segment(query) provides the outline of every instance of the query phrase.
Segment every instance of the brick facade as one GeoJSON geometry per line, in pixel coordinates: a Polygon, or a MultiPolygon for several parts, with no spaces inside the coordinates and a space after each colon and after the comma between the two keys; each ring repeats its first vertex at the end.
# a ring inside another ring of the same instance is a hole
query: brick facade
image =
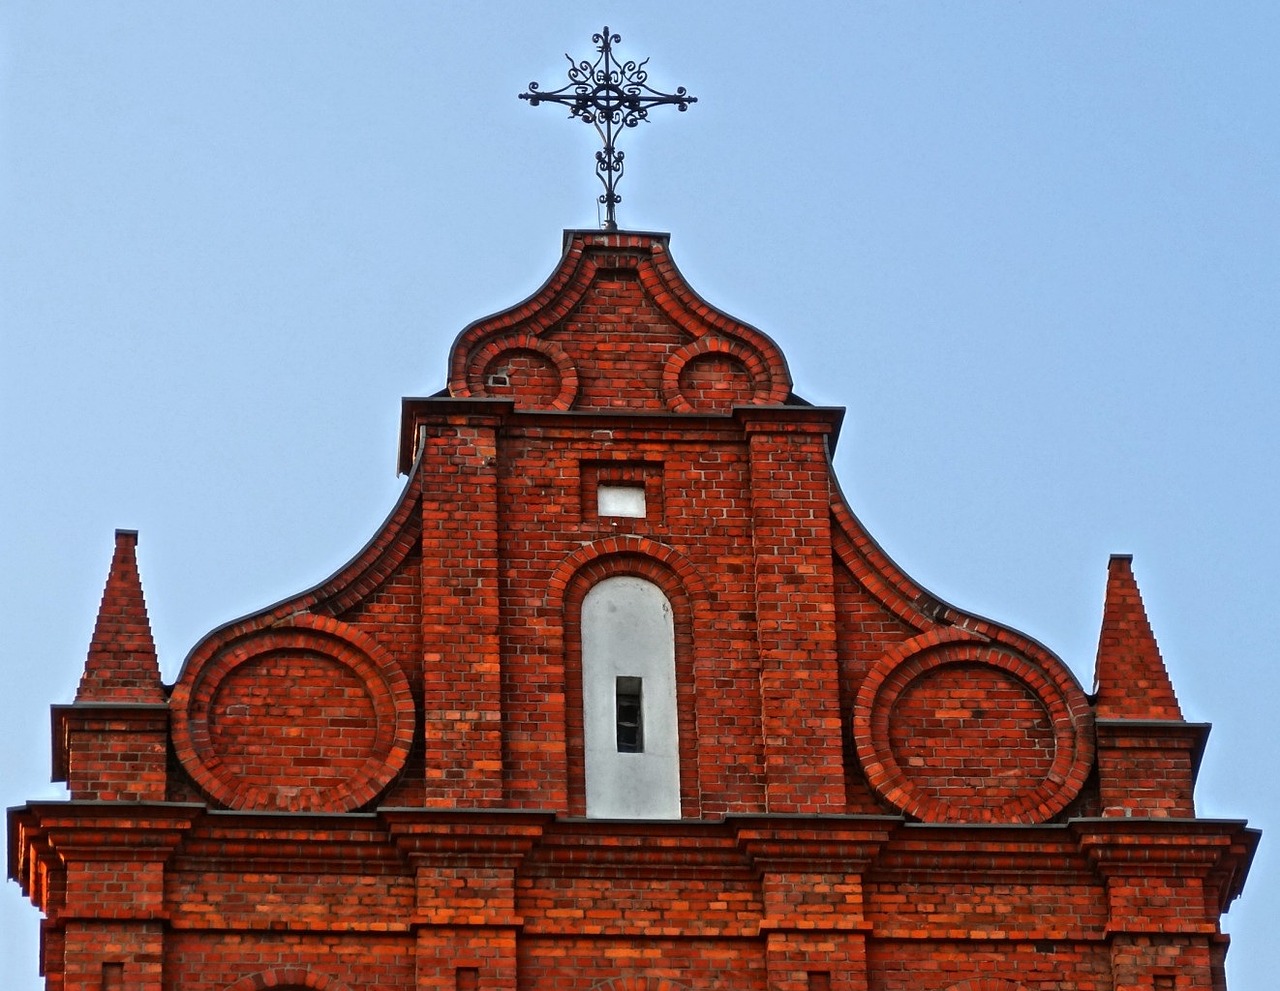
{"type": "Polygon", "coordinates": [[[43,962],[49,991],[486,991],[752,991],[1222,991],[1226,943],[1218,918],[1240,890],[1259,836],[1240,822],[1196,819],[1191,794],[1207,727],[1184,722],[1126,557],[1111,559],[1093,694],[1047,649],[1024,635],[936,600],[888,560],[845,503],[830,467],[843,413],[796,398],[784,358],[770,338],[705,304],[681,279],[662,234],[569,232],[561,266],[529,301],[468,326],[454,342],[443,394],[404,401],[399,465],[409,482],[386,524],[352,563],[313,589],[215,630],[192,650],[174,686],[161,684],[130,532],[120,532],[77,700],[54,708],[54,772],[72,797],[9,811],[9,870],[43,912],[43,962]],[[587,815],[582,600],[598,582],[621,575],[658,587],[674,628],[680,819],[610,820],[587,815]],[[598,486],[628,486],[644,508],[629,516],[600,511],[598,486]]]}

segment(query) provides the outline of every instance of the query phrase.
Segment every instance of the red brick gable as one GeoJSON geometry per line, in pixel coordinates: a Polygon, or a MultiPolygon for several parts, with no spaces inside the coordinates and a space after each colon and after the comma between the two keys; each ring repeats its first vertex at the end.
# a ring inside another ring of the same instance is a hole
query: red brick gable
{"type": "Polygon", "coordinates": [[[786,400],[792,386],[786,363],[775,343],[759,331],[712,308],[688,287],[669,256],[666,235],[580,232],[566,233],[565,252],[559,268],[536,294],[518,306],[473,323],[455,340],[450,360],[449,393],[456,398],[511,398],[518,408],[701,412],[726,412],[735,404],[779,404],[786,400]]]}
{"type": "Polygon", "coordinates": [[[78,702],[55,708],[55,771],[70,784],[71,802],[35,803],[10,811],[10,871],[45,912],[45,962],[50,988],[234,991],[262,988],[643,991],[744,988],[760,991],[1113,991],[1155,987],[1220,988],[1225,942],[1217,918],[1241,887],[1258,835],[1240,823],[1196,819],[1191,793],[1206,728],[1183,721],[1126,560],[1111,567],[1093,699],[1052,651],[1017,631],[941,602],[902,573],[868,534],[841,494],[830,460],[844,412],[795,398],[785,360],[773,340],[699,300],[670,260],[665,234],[569,232],[560,266],[533,298],[465,328],[452,347],[446,393],[404,400],[399,461],[408,485],[386,522],[356,559],[313,588],[214,630],[191,650],[173,687],[160,686],[130,537],[119,541],[78,702]],[[610,579],[643,582],[660,596],[671,651],[675,816],[620,820],[592,811],[585,601],[610,579]]]}

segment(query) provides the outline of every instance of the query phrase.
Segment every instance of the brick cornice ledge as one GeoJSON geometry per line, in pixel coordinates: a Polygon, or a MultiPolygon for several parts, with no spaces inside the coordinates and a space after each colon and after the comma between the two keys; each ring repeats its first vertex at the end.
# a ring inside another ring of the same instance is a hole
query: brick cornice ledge
{"type": "Polygon", "coordinates": [[[760,874],[765,911],[759,927],[761,931],[869,931],[872,925],[864,918],[862,876],[903,821],[902,817],[729,816],[725,822],[735,830],[738,844],[760,874]]]}
{"type": "Polygon", "coordinates": [[[1241,845],[1248,846],[1250,855],[1257,839],[1249,842],[1249,834],[1256,834],[1244,821],[1232,820],[1120,817],[1073,819],[1068,825],[1076,837],[1081,849],[1105,876],[1180,873],[1207,874],[1226,857],[1237,856],[1244,852],[1241,845]]]}
{"type": "Polygon", "coordinates": [[[162,862],[167,860],[197,818],[205,812],[205,805],[197,803],[150,803],[74,801],[32,803],[9,812],[20,820],[26,831],[41,834],[64,861],[85,861],[102,862],[116,860],[162,862]]]}
{"type": "Polygon", "coordinates": [[[144,890],[137,875],[146,869],[162,871],[197,817],[204,813],[204,806],[192,803],[153,803],[74,801],[36,802],[8,810],[10,875],[52,922],[74,917],[148,920],[162,916],[162,891],[144,890]],[[80,899],[70,898],[65,883],[69,876],[86,877],[106,872],[130,879],[129,898],[111,897],[89,911],[80,899]]]}
{"type": "Polygon", "coordinates": [[[541,836],[547,824],[554,820],[554,814],[502,810],[448,811],[434,809],[380,808],[377,814],[400,853],[412,863],[428,861],[456,867],[485,866],[516,868],[541,836]]]}
{"type": "Polygon", "coordinates": [[[1218,931],[1216,920],[1208,916],[1207,898],[1212,897],[1220,914],[1240,892],[1262,833],[1240,820],[1110,817],[1073,820],[1068,824],[1081,849],[1107,884],[1113,903],[1108,932],[1174,931],[1212,934],[1218,931]],[[1137,924],[1137,916],[1147,913],[1117,912],[1119,890],[1126,889],[1140,903],[1143,890],[1160,896],[1160,905],[1170,905],[1166,890],[1178,889],[1191,881],[1203,893],[1194,916],[1137,924]]]}
{"type": "Polygon", "coordinates": [[[474,812],[384,808],[377,812],[401,855],[415,871],[415,909],[410,927],[473,927],[519,929],[524,923],[515,906],[515,876],[524,859],[537,842],[553,815],[499,810],[474,812]]]}
{"type": "Polygon", "coordinates": [[[1193,781],[1198,772],[1211,727],[1209,723],[1193,723],[1176,720],[1107,719],[1096,719],[1094,724],[1099,748],[1110,747],[1121,749],[1170,749],[1185,750],[1190,753],[1193,781]]]}

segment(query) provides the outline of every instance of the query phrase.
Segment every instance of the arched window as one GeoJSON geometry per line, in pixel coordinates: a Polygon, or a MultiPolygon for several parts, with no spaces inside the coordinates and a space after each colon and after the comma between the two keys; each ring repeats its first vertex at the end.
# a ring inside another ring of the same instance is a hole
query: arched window
{"type": "Polygon", "coordinates": [[[671,603],[658,585],[637,577],[622,575],[601,579],[584,597],[581,612],[584,762],[587,815],[591,817],[649,819],[679,818],[681,814],[674,627],[671,603]]]}

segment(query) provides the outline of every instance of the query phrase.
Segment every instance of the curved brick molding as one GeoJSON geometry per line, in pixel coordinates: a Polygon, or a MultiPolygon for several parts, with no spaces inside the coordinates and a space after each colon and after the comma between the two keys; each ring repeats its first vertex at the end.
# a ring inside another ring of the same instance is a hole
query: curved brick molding
{"type": "Polygon", "coordinates": [[[250,633],[224,644],[209,644],[189,661],[171,699],[174,745],[177,755],[200,788],[217,803],[235,809],[348,812],[370,802],[402,769],[412,741],[415,711],[408,682],[393,658],[370,637],[336,620],[300,614],[288,624],[250,633]]]}
{"type": "Polygon", "coordinates": [[[244,977],[228,987],[225,991],[296,991],[350,991],[347,985],[333,978],[328,977],[300,968],[289,968],[263,972],[244,977]]]}
{"type": "Polygon", "coordinates": [[[475,397],[512,399],[516,406],[566,410],[572,406],[578,392],[578,374],[573,362],[556,343],[535,337],[527,332],[501,336],[488,342],[470,355],[467,373],[467,384],[470,394],[475,397]]]}
{"type": "Polygon", "coordinates": [[[569,231],[560,267],[537,293],[521,304],[473,323],[453,343],[448,391],[453,398],[511,398],[517,407],[562,410],[598,409],[690,413],[727,412],[735,405],[782,405],[792,392],[790,375],[780,349],[765,334],[709,306],[691,290],[669,256],[665,236],[569,231]]]}
{"type": "Polygon", "coordinates": [[[1041,662],[956,631],[916,637],[883,656],[872,668],[859,691],[854,709],[854,740],[869,783],[878,794],[900,810],[928,822],[1041,823],[1049,820],[1068,805],[1085,781],[1094,758],[1088,700],[1062,665],[1041,662]]]}
{"type": "Polygon", "coordinates": [[[670,410],[683,413],[727,412],[735,405],[783,403],[789,391],[788,383],[773,381],[767,356],[740,341],[733,341],[708,335],[678,350],[667,359],[662,373],[662,398],[670,410]]]}

